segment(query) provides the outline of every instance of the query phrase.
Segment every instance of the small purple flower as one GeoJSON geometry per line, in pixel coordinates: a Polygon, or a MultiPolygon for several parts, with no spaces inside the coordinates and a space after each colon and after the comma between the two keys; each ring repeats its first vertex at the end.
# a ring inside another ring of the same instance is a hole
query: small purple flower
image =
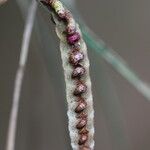
{"type": "Polygon", "coordinates": [[[83,83],[78,83],[76,89],[75,87],[74,95],[77,95],[75,96],[80,95],[86,92],[87,88],[87,86],[83,83]]]}
{"type": "Polygon", "coordinates": [[[73,70],[72,74],[72,78],[79,78],[85,74],[85,68],[82,66],[78,66],[73,70]]]}
{"type": "Polygon", "coordinates": [[[73,65],[78,65],[79,62],[83,60],[84,56],[84,54],[82,52],[78,51],[72,51],[69,56],[69,62],[73,65]]]}
{"type": "Polygon", "coordinates": [[[67,40],[68,44],[73,45],[78,41],[80,40],[80,34],[77,32],[75,32],[75,33],[71,35],[67,35],[67,40]]]}

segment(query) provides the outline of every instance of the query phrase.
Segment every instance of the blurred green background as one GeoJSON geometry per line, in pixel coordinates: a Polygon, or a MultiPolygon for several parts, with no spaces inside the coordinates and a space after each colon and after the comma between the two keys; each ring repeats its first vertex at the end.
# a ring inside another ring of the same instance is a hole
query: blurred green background
{"type": "MultiPolygon", "coordinates": [[[[49,28],[40,28],[37,35],[37,28],[34,29],[30,46],[30,50],[21,94],[16,143],[16,150],[71,150],[67,126],[67,104],[65,98],[65,86],[59,48],[59,41],[54,31],[54,26],[50,20],[50,15],[40,6],[37,15],[42,17],[43,21],[49,28]]],[[[88,49],[91,66],[90,70],[93,87],[95,115],[95,125],[96,129],[95,138],[95,150],[150,150],[150,103],[146,101],[144,97],[140,94],[122,77],[93,50],[88,49]]],[[[77,6],[81,14],[88,26],[110,46],[118,52],[138,74],[144,80],[148,83],[150,83],[150,35],[150,8],[150,1],[146,0],[105,0],[81,1],[77,0],[77,6]]],[[[0,7],[0,95],[0,150],[4,150],[6,139],[9,115],[11,106],[14,81],[19,58],[21,44],[24,27],[24,21],[19,8],[15,1],[9,1],[0,7]]]]}

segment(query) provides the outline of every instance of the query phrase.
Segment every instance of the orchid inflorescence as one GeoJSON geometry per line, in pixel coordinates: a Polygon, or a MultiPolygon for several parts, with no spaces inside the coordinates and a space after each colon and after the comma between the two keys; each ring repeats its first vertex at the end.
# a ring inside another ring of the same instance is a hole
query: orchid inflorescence
{"type": "Polygon", "coordinates": [[[42,0],[41,2],[45,5],[52,10],[54,22],[56,23],[56,32],[60,39],[60,46],[61,54],[63,65],[65,76],[68,107],[69,128],[71,140],[72,149],[76,150],[94,150],[94,142],[93,137],[94,133],[93,120],[94,116],[91,87],[91,82],[89,74],[89,62],[87,54],[87,49],[80,30],[72,15],[69,10],[67,10],[59,0],[42,0]]]}

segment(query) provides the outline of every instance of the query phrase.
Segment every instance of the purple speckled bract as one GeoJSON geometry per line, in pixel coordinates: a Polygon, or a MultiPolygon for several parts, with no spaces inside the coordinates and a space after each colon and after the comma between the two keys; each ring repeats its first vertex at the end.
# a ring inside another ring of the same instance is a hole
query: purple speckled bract
{"type": "Polygon", "coordinates": [[[80,40],[80,34],[76,32],[77,33],[75,33],[71,35],[67,35],[67,40],[68,44],[72,45],[76,43],[76,42],[80,40]]]}

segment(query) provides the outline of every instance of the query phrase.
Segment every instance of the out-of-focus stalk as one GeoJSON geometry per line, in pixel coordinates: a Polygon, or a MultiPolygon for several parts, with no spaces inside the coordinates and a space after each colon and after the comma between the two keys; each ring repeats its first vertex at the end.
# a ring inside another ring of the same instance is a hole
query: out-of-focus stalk
{"type": "Polygon", "coordinates": [[[25,26],[23,36],[21,51],[20,56],[19,65],[17,71],[14,85],[14,89],[12,103],[12,108],[11,108],[9,124],[8,131],[6,147],[6,150],[15,150],[15,146],[16,132],[17,127],[18,113],[20,97],[21,90],[24,74],[25,67],[26,65],[29,48],[30,40],[33,27],[34,21],[35,15],[36,17],[37,3],[34,1],[36,0],[32,0],[31,4],[28,11],[28,15],[27,17],[25,26]]]}

